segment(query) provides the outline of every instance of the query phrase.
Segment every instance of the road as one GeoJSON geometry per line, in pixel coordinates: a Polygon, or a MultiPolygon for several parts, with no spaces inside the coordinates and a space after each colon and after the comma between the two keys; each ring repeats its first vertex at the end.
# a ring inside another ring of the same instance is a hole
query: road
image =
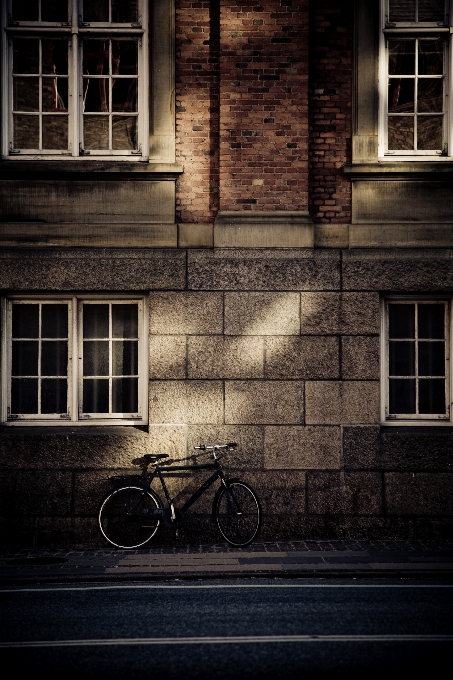
{"type": "Polygon", "coordinates": [[[222,581],[190,581],[150,583],[116,583],[6,587],[0,588],[0,661],[22,675],[38,672],[48,680],[84,678],[135,678],[137,673],[158,680],[224,679],[303,678],[364,678],[400,678],[410,672],[444,675],[444,668],[450,667],[453,648],[453,582],[444,581],[332,579],[270,580],[250,579],[222,581]]]}

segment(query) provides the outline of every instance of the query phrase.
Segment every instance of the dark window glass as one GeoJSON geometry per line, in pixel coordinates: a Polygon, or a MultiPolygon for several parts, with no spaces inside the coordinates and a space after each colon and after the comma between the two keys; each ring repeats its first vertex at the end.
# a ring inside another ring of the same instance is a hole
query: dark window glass
{"type": "Polygon", "coordinates": [[[41,376],[67,376],[68,354],[68,347],[66,341],[43,341],[41,351],[41,376]]]}
{"type": "Polygon", "coordinates": [[[418,91],[417,110],[421,113],[438,113],[443,111],[443,80],[438,78],[418,78],[418,91]]]}
{"type": "Polygon", "coordinates": [[[30,112],[39,112],[39,78],[29,77],[13,76],[13,111],[30,112]]]}
{"type": "Polygon", "coordinates": [[[392,376],[415,376],[415,342],[397,341],[389,341],[389,374],[392,376]]]}
{"type": "Polygon", "coordinates": [[[418,309],[418,336],[422,339],[444,339],[444,310],[445,308],[443,304],[419,304],[418,309]]]}
{"type": "Polygon", "coordinates": [[[38,365],[39,341],[25,341],[15,340],[12,344],[12,376],[38,376],[38,365]]]}
{"type": "Polygon", "coordinates": [[[415,338],[415,304],[390,304],[388,308],[389,310],[389,337],[393,339],[406,338],[415,338]]]}
{"type": "Polygon", "coordinates": [[[42,148],[47,149],[66,150],[68,147],[68,116],[45,116],[42,120],[42,148]]]}
{"type": "Polygon", "coordinates": [[[416,414],[416,383],[415,379],[400,379],[397,378],[389,380],[389,408],[391,414],[416,414]]]}
{"type": "Polygon", "coordinates": [[[388,116],[388,150],[414,150],[414,118],[411,116],[388,116]]]}
{"type": "Polygon", "coordinates": [[[138,305],[134,304],[112,304],[112,333],[114,338],[138,338],[138,305]]]}
{"type": "Polygon", "coordinates": [[[136,413],[138,410],[138,378],[113,378],[113,386],[112,401],[113,399],[112,409],[114,413],[136,413]]]}
{"type": "Polygon", "coordinates": [[[83,18],[84,22],[109,22],[109,0],[84,0],[83,5],[83,18]]]}
{"type": "Polygon", "coordinates": [[[112,148],[115,150],[133,150],[138,148],[137,135],[137,117],[131,116],[112,116],[112,148]]]}
{"type": "Polygon", "coordinates": [[[13,414],[37,414],[38,410],[38,379],[24,378],[13,378],[11,390],[11,410],[13,414]]]}
{"type": "Polygon", "coordinates": [[[68,44],[67,40],[57,39],[42,39],[42,74],[63,75],[68,75],[68,44]]]}
{"type": "Polygon", "coordinates": [[[39,304],[13,304],[12,309],[12,338],[39,338],[39,304]]]}
{"type": "Polygon", "coordinates": [[[112,374],[117,376],[126,375],[138,375],[138,342],[130,341],[113,341],[113,365],[112,374]]]}
{"type": "Polygon", "coordinates": [[[417,120],[417,148],[420,150],[437,150],[441,151],[443,147],[443,127],[444,123],[443,116],[419,116],[417,120]]]}
{"type": "Polygon", "coordinates": [[[443,22],[445,18],[445,4],[444,0],[418,0],[418,22],[443,22]]]}
{"type": "Polygon", "coordinates": [[[109,379],[83,379],[83,413],[109,413],[109,379]]]}
{"type": "Polygon", "coordinates": [[[18,74],[39,74],[39,40],[35,38],[24,39],[20,38],[13,38],[13,73],[18,74]]]}
{"type": "Polygon", "coordinates": [[[41,336],[44,338],[58,338],[63,339],[68,337],[68,304],[43,304],[41,312],[42,324],[41,336]]]}
{"type": "Polygon", "coordinates": [[[109,304],[85,304],[83,307],[83,338],[109,338],[109,304]]]}
{"type": "Polygon", "coordinates": [[[47,22],[59,22],[66,23],[68,20],[68,5],[66,0],[41,0],[41,20],[47,22]]]}
{"type": "Polygon", "coordinates": [[[444,71],[444,40],[440,39],[435,40],[419,40],[419,48],[418,71],[419,75],[443,75],[444,71]]]}
{"type": "Polygon", "coordinates": [[[109,375],[109,341],[100,341],[92,342],[88,341],[83,343],[83,376],[94,376],[109,375]]]}
{"type": "Polygon", "coordinates": [[[126,75],[138,75],[138,41],[116,40],[112,42],[112,70],[113,74],[126,75]]]}
{"type": "Polygon", "coordinates": [[[445,379],[419,379],[419,414],[444,414],[446,410],[445,407],[445,379]]]}
{"type": "Polygon", "coordinates": [[[445,376],[445,347],[443,342],[418,342],[418,374],[421,376],[445,376]]]}
{"type": "Polygon", "coordinates": [[[14,148],[19,149],[39,149],[39,116],[33,116],[19,115],[15,114],[13,117],[13,140],[14,148]]]}
{"type": "Polygon", "coordinates": [[[138,104],[138,80],[135,78],[118,78],[112,82],[112,110],[115,112],[137,112],[138,104]]]}
{"type": "Polygon", "coordinates": [[[67,413],[67,379],[43,379],[41,387],[41,414],[63,413],[67,413]]]}
{"type": "Polygon", "coordinates": [[[138,0],[112,0],[112,21],[115,23],[134,23],[138,21],[138,0]]]}
{"type": "Polygon", "coordinates": [[[415,79],[411,78],[389,78],[388,105],[388,109],[389,113],[413,113],[415,109],[414,87],[415,79]]]}
{"type": "Polygon", "coordinates": [[[38,21],[39,17],[38,10],[39,12],[39,7],[38,0],[13,0],[12,7],[12,15],[13,21],[38,21]]]}
{"type": "Polygon", "coordinates": [[[389,64],[389,75],[415,75],[415,40],[388,40],[389,64]]]}
{"type": "Polygon", "coordinates": [[[83,45],[83,75],[109,75],[109,50],[110,40],[84,40],[83,45]]]}
{"type": "Polygon", "coordinates": [[[415,7],[416,5],[415,0],[389,0],[389,22],[415,22],[415,7]]]}
{"type": "Polygon", "coordinates": [[[83,116],[84,149],[89,150],[96,150],[109,149],[109,116],[83,116]]]}

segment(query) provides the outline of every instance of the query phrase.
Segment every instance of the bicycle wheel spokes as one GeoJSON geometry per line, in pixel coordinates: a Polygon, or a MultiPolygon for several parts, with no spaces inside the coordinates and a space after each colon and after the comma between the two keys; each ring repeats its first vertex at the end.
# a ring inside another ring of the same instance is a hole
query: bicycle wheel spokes
{"type": "Polygon", "coordinates": [[[152,512],[159,507],[159,502],[152,492],[146,491],[139,487],[124,487],[114,491],[102,502],[99,514],[99,524],[101,532],[108,541],[117,547],[124,548],[137,548],[143,545],[153,537],[157,530],[160,522],[159,517],[152,512]]]}
{"type": "Polygon", "coordinates": [[[221,489],[217,499],[215,514],[217,524],[220,532],[227,542],[234,546],[238,547],[247,545],[253,541],[259,530],[261,522],[261,511],[258,499],[252,488],[242,482],[231,482],[228,489],[221,489]]]}

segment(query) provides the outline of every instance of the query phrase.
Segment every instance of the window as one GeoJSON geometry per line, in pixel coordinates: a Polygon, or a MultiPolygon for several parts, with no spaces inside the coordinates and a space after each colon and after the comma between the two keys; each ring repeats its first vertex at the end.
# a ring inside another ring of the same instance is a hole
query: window
{"type": "Polygon", "coordinates": [[[450,383],[449,366],[450,344],[450,310],[451,300],[439,299],[411,299],[394,298],[385,301],[383,307],[383,390],[384,420],[429,421],[449,421],[451,417],[450,410],[450,383]]]}
{"type": "Polygon", "coordinates": [[[451,65],[451,40],[449,16],[449,0],[384,0],[382,4],[380,52],[380,156],[394,159],[396,155],[405,158],[411,156],[422,159],[452,156],[451,123],[447,102],[450,89],[451,65]]]}
{"type": "Polygon", "coordinates": [[[146,421],[146,365],[143,339],[145,331],[145,304],[143,299],[103,299],[77,296],[53,299],[15,298],[7,300],[5,305],[6,345],[3,353],[7,379],[5,399],[7,422],[40,421],[74,422],[95,421],[146,421]]]}
{"type": "Polygon", "coordinates": [[[4,119],[7,123],[3,156],[34,157],[110,157],[143,158],[149,153],[144,143],[148,123],[146,113],[147,3],[143,0],[9,0],[3,20],[5,48],[4,91],[8,93],[4,105],[4,119]]]}

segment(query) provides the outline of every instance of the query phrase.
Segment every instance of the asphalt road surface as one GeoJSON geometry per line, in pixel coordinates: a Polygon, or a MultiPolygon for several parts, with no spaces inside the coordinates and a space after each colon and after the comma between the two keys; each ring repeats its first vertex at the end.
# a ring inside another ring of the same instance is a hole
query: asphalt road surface
{"type": "Polygon", "coordinates": [[[203,678],[224,679],[326,678],[371,679],[407,678],[409,672],[420,677],[428,673],[434,677],[449,677],[453,650],[453,583],[441,580],[431,582],[409,580],[311,579],[286,581],[252,579],[248,580],[141,583],[116,583],[6,587],[0,588],[0,659],[8,674],[21,677],[44,677],[48,680],[139,678],[190,680],[203,678]]]}

